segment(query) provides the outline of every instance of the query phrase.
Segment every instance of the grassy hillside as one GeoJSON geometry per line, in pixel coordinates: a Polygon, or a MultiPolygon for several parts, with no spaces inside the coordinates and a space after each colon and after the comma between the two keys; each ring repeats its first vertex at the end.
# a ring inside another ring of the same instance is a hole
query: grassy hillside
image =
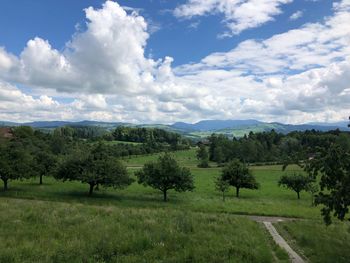
{"type": "Polygon", "coordinates": [[[225,215],[206,214],[180,211],[169,209],[130,208],[130,209],[111,206],[74,205],[60,202],[49,202],[7,199],[1,198],[0,203],[0,210],[8,212],[0,214],[1,229],[0,242],[0,262],[148,262],[272,262],[272,254],[266,237],[262,229],[254,223],[241,218],[225,215]]]}
{"type": "MultiPolygon", "coordinates": [[[[235,198],[233,188],[229,192],[226,202],[222,201],[221,194],[214,190],[214,179],[220,172],[220,168],[201,169],[196,167],[195,149],[173,153],[180,163],[190,168],[195,177],[195,191],[186,193],[169,192],[169,203],[164,203],[160,192],[134,183],[126,190],[101,189],[95,193],[93,197],[87,197],[88,186],[77,182],[58,182],[49,177],[44,179],[44,185],[40,186],[37,179],[10,182],[10,190],[6,192],[0,191],[0,233],[0,262],[77,262],[276,262],[276,255],[283,261],[286,255],[271,244],[271,240],[262,226],[242,216],[247,214],[295,217],[302,218],[300,222],[288,222],[276,225],[283,230],[287,239],[295,240],[295,246],[313,262],[331,262],[326,260],[330,258],[339,259],[333,262],[344,262],[350,248],[350,224],[337,222],[330,228],[325,228],[321,220],[319,208],[311,207],[311,196],[303,191],[298,201],[294,192],[278,187],[277,182],[282,173],[281,166],[260,166],[252,167],[253,173],[262,187],[258,191],[242,189],[240,198],[235,198]],[[319,244],[330,247],[330,249],[317,248],[319,244]],[[339,245],[339,249],[331,248],[339,245]]],[[[156,159],[160,154],[125,159],[130,174],[134,173],[144,162],[156,159]]],[[[289,166],[290,170],[300,169],[295,166],[289,166]]]]}

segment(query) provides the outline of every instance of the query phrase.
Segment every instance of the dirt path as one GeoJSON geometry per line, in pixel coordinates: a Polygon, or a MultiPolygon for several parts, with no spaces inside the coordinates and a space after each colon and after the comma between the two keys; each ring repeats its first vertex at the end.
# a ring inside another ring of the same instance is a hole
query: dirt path
{"type": "Polygon", "coordinates": [[[292,263],[305,263],[305,262],[288,244],[283,238],[277,231],[275,227],[274,227],[272,223],[276,223],[278,222],[295,220],[297,219],[292,218],[274,217],[254,216],[249,216],[249,218],[257,222],[263,223],[264,225],[271,235],[276,243],[287,252],[292,263]]]}

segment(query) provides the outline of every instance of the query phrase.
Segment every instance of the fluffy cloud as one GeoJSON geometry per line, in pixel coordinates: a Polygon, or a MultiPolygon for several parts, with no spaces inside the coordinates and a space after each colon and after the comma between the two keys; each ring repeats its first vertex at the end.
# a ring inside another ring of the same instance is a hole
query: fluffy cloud
{"type": "Polygon", "coordinates": [[[147,31],[147,24],[143,18],[134,12],[129,14],[115,2],[107,1],[100,10],[96,10],[90,7],[85,10],[87,21],[87,31],[74,34],[72,39],[61,52],[52,48],[49,42],[38,37],[28,41],[27,45],[18,58],[7,53],[4,49],[0,49],[0,67],[3,69],[0,74],[5,79],[37,87],[51,88],[61,92],[76,92],[103,93],[107,94],[116,92],[133,94],[142,92],[146,89],[151,87],[155,74],[158,74],[158,67],[162,67],[162,61],[155,61],[144,56],[144,49],[149,35],[147,31]]]}
{"type": "Polygon", "coordinates": [[[219,13],[225,15],[225,23],[230,31],[223,35],[228,36],[238,34],[244,30],[260,26],[274,19],[273,17],[282,13],[280,6],[291,2],[294,0],[250,0],[246,1],[238,0],[188,0],[185,4],[178,6],[174,11],[174,16],[181,18],[189,18],[211,14],[219,13]]]}
{"type": "Polygon", "coordinates": [[[37,37],[29,41],[19,56],[9,54],[4,48],[0,48],[0,120],[24,121],[46,119],[69,120],[80,120],[84,119],[110,121],[155,122],[196,121],[202,119],[233,119],[254,118],[269,121],[278,121],[298,123],[307,121],[340,120],[350,113],[350,29],[348,25],[350,18],[349,1],[337,2],[334,6],[334,15],[326,18],[323,22],[308,24],[264,40],[246,40],[228,52],[210,54],[198,63],[172,67],[173,58],[167,57],[158,61],[145,57],[144,51],[149,37],[146,21],[136,13],[128,13],[115,2],[107,1],[101,9],[86,8],[87,28],[84,32],[77,32],[61,51],[55,50],[48,41],[37,37]],[[9,83],[18,83],[31,89],[25,92],[14,85],[9,83]],[[68,103],[61,98],[71,98],[68,103]]]}

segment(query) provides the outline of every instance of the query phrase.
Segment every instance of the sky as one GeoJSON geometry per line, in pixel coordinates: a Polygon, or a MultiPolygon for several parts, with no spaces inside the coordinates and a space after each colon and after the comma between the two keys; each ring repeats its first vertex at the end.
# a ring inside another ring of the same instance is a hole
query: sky
{"type": "Polygon", "coordinates": [[[346,120],[350,114],[350,0],[141,0],[109,0],[1,0],[0,5],[0,120],[20,122],[51,120],[79,121],[84,120],[142,123],[171,123],[179,121],[192,122],[207,119],[254,119],[271,122],[276,121],[286,123],[333,122],[346,120]]]}

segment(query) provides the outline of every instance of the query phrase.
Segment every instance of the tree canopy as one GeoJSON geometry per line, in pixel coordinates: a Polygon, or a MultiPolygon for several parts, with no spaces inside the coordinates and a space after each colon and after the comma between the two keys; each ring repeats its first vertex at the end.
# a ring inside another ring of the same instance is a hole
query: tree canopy
{"type": "MultiPolygon", "coordinates": [[[[320,185],[321,191],[316,195],[315,204],[323,204],[322,212],[324,220],[327,224],[331,224],[331,216],[332,214],[340,220],[344,220],[349,213],[350,199],[350,151],[345,149],[337,144],[333,144],[327,149],[320,149],[316,156],[308,161],[304,169],[309,173],[309,175],[315,178],[320,174],[320,185]]],[[[349,215],[348,218],[350,220],[349,215]]]]}
{"type": "Polygon", "coordinates": [[[167,201],[167,190],[173,189],[178,192],[191,191],[194,189],[194,184],[193,177],[189,169],[184,167],[180,167],[178,163],[170,154],[167,153],[162,156],[155,162],[150,162],[145,164],[142,169],[135,173],[137,177],[139,183],[162,191],[164,201],[167,201]]]}
{"type": "Polygon", "coordinates": [[[31,165],[32,161],[32,157],[29,152],[20,141],[6,141],[0,145],[0,178],[3,182],[4,186],[4,190],[8,190],[8,180],[14,180],[24,178],[28,178],[32,173],[31,165]]]}
{"type": "Polygon", "coordinates": [[[225,181],[230,185],[236,188],[236,197],[239,197],[239,192],[241,188],[254,189],[258,189],[259,185],[249,169],[245,164],[236,159],[234,159],[234,160],[228,163],[222,170],[221,176],[223,181],[225,181]]]}
{"type": "Polygon", "coordinates": [[[89,184],[89,195],[92,195],[95,186],[100,185],[106,187],[123,188],[131,184],[133,181],[128,174],[125,166],[118,160],[112,157],[106,156],[103,150],[103,146],[99,145],[93,149],[85,156],[84,153],[74,154],[67,159],[59,168],[54,178],[65,181],[68,180],[80,181],[89,184]]]}
{"type": "Polygon", "coordinates": [[[207,149],[205,145],[202,144],[198,146],[197,153],[197,158],[199,161],[198,167],[203,168],[208,168],[209,166],[209,157],[207,149]]]}
{"type": "Polygon", "coordinates": [[[280,186],[285,186],[285,187],[294,191],[297,193],[297,198],[300,199],[300,192],[304,190],[304,191],[308,191],[313,180],[308,176],[300,173],[293,173],[291,174],[287,174],[282,176],[279,181],[278,184],[280,186]]]}

